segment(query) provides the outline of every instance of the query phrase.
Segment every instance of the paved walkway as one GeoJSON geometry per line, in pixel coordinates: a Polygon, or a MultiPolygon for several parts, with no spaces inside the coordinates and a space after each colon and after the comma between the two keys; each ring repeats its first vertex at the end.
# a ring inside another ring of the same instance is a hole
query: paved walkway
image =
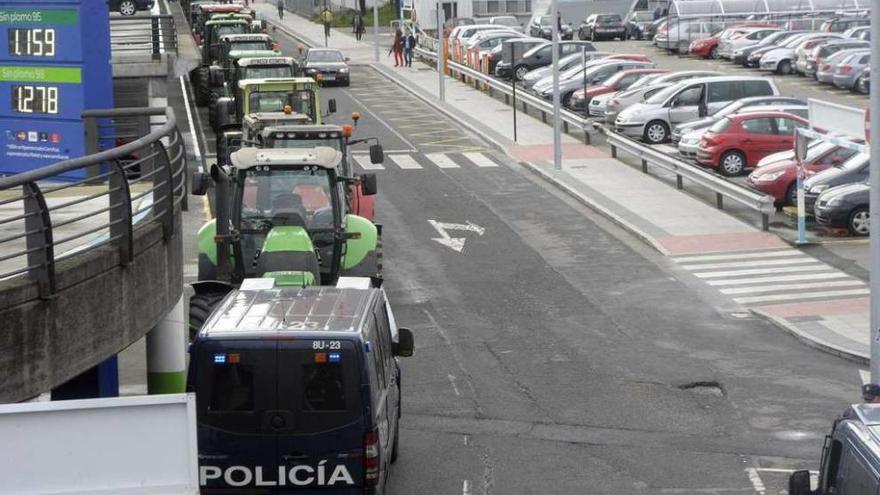
{"type": "MultiPolygon", "coordinates": [[[[809,344],[860,362],[866,362],[869,354],[868,319],[868,290],[865,283],[790,246],[774,234],[763,231],[609,156],[598,148],[582,144],[570,136],[563,135],[563,163],[560,171],[552,167],[552,127],[535,118],[518,114],[517,142],[513,141],[512,108],[453,78],[445,78],[446,103],[438,102],[439,82],[436,72],[415,61],[413,68],[396,68],[387,53],[387,46],[382,46],[380,61],[375,63],[373,47],[339,30],[334,30],[328,45],[344,50],[354,63],[370,64],[393,81],[474,131],[486,137],[497,147],[555,185],[625,228],[672,259],[682,270],[682,277],[692,277],[713,293],[770,320],[809,344]]],[[[290,13],[279,26],[307,42],[323,41],[323,27],[290,13]]],[[[261,13],[277,23],[274,9],[262,8],[261,13]]]]}

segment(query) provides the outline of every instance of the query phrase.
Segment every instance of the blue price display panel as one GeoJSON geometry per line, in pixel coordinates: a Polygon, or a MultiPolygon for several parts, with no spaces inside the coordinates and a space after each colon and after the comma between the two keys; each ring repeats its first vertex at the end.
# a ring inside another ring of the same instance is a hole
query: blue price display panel
{"type": "Polygon", "coordinates": [[[10,61],[27,61],[51,63],[60,62],[78,62],[83,60],[83,50],[80,32],[80,18],[78,5],[62,8],[57,7],[11,8],[0,7],[0,59],[10,61]]]}
{"type": "MultiPolygon", "coordinates": [[[[46,120],[6,118],[0,116],[0,161],[4,166],[0,168],[1,173],[14,173],[30,170],[24,164],[35,162],[42,166],[85,155],[82,123],[46,120]]],[[[69,178],[79,178],[74,175],[69,178]]]]}
{"type": "Polygon", "coordinates": [[[83,99],[82,70],[77,67],[42,67],[20,66],[0,66],[0,117],[7,117],[27,119],[40,118],[79,120],[83,107],[83,99]]]}

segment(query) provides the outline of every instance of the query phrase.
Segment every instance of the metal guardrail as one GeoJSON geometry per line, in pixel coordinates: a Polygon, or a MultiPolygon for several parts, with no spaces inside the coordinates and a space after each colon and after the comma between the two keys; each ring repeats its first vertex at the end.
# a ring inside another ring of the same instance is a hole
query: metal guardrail
{"type": "MultiPolygon", "coordinates": [[[[656,150],[649,146],[626,137],[598,125],[594,125],[591,120],[569,110],[561,109],[561,116],[564,132],[568,132],[570,126],[583,131],[585,142],[590,144],[590,128],[594,128],[606,136],[607,142],[611,145],[612,157],[616,158],[619,150],[639,158],[642,163],[642,171],[648,173],[649,164],[676,174],[676,185],[678,189],[684,189],[683,179],[687,179],[715,193],[717,207],[722,210],[725,197],[760,213],[763,230],[769,230],[769,216],[775,212],[774,200],[771,196],[760,193],[734,183],[689,163],[656,150]]],[[[496,91],[504,95],[506,104],[511,104],[513,92],[509,83],[502,82],[481,72],[461,64],[448,60],[447,65],[450,71],[466,82],[469,78],[477,88],[486,87],[491,97],[496,91]]],[[[553,111],[552,104],[523,91],[517,91],[516,96],[517,103],[521,103],[525,112],[530,107],[540,112],[544,123],[553,111]]],[[[427,51],[426,46],[437,47],[437,39],[423,39],[416,51],[418,55],[435,63],[437,59],[436,51],[427,51]]]]}
{"type": "Polygon", "coordinates": [[[154,59],[160,59],[163,54],[177,54],[178,50],[176,25],[172,15],[150,15],[144,14],[131,16],[111,16],[110,20],[111,36],[111,53],[115,56],[150,55],[154,59]]]}
{"type": "Polygon", "coordinates": [[[26,275],[39,283],[40,298],[50,298],[56,292],[55,273],[56,262],[83,254],[85,244],[90,248],[113,243],[118,249],[122,266],[132,261],[134,232],[152,222],[160,222],[166,239],[173,235],[176,208],[186,208],[187,183],[185,145],[177,126],[173,110],[169,108],[120,108],[107,110],[90,110],[83,113],[86,129],[87,148],[97,153],[10,176],[0,179],[0,279],[26,275]],[[79,173],[87,178],[70,180],[72,173],[79,173]],[[134,134],[133,129],[149,129],[147,134],[134,134]]]}

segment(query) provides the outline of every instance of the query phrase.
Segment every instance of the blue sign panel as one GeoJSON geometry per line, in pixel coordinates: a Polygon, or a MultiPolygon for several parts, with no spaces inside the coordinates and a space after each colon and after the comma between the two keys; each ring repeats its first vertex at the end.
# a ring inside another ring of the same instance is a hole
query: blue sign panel
{"type": "Polygon", "coordinates": [[[84,129],[81,119],[82,110],[92,108],[112,108],[112,73],[110,62],[109,12],[106,0],[0,0],[0,173],[7,174],[25,171],[85,154],[84,129]]]}

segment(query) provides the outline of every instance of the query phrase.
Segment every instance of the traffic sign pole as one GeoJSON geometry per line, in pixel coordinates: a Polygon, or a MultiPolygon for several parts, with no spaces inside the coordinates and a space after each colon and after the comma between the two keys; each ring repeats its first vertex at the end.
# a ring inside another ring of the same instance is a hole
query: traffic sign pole
{"type": "MultiPolygon", "coordinates": [[[[869,204],[869,218],[874,219],[869,223],[870,245],[870,323],[871,327],[870,338],[871,361],[870,359],[871,381],[874,385],[880,383],[880,220],[880,173],[880,126],[870,125],[870,175],[872,179],[870,183],[869,204]]],[[[880,115],[880,71],[872,71],[870,86],[870,100],[869,109],[871,115],[880,115]]],[[[871,36],[871,54],[873,60],[880,60],[880,36],[871,36]]],[[[880,8],[875,4],[871,11],[871,25],[880,27],[880,8]]]]}
{"type": "Polygon", "coordinates": [[[561,140],[560,117],[559,67],[559,40],[561,19],[559,21],[558,0],[552,0],[552,29],[551,33],[552,41],[552,65],[553,97],[552,101],[553,105],[553,159],[554,167],[557,171],[561,169],[561,140]]]}

